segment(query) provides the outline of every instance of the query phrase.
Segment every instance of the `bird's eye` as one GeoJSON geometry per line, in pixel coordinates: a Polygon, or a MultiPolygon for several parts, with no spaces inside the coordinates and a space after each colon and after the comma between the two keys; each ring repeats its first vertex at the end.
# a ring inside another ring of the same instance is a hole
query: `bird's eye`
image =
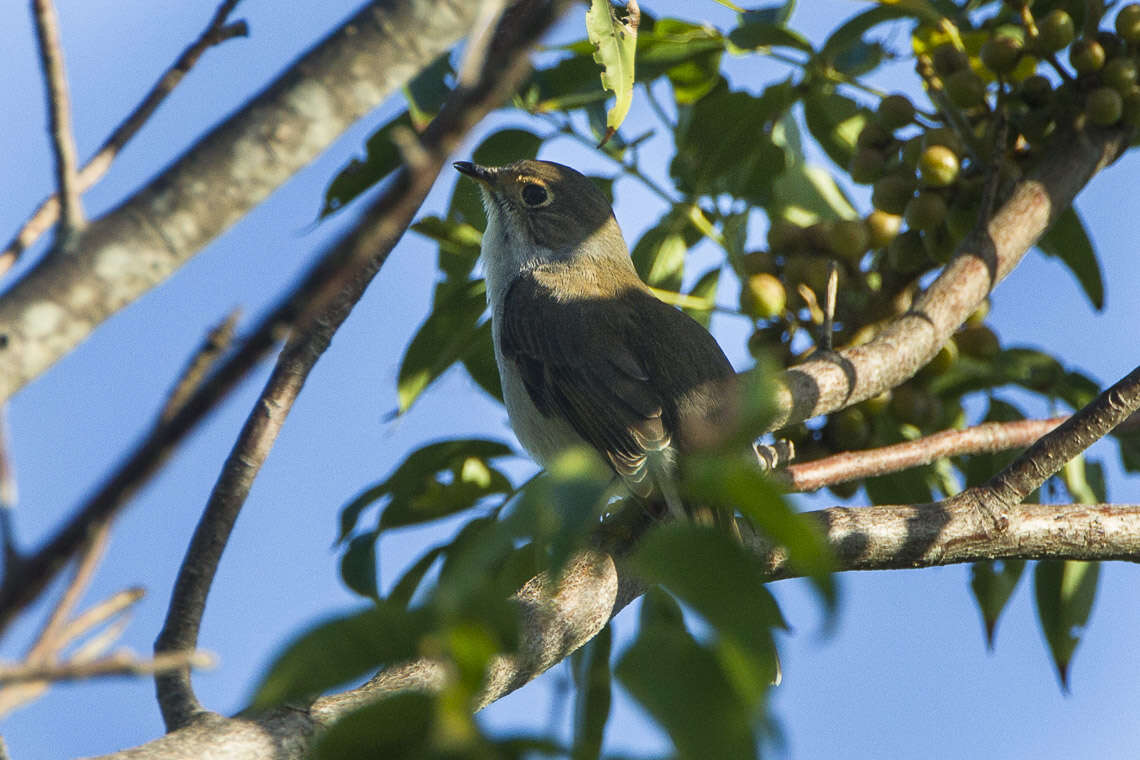
{"type": "Polygon", "coordinates": [[[525,184],[521,191],[521,196],[524,203],[530,207],[538,207],[544,205],[548,200],[549,196],[547,190],[543,187],[537,184],[525,184]]]}

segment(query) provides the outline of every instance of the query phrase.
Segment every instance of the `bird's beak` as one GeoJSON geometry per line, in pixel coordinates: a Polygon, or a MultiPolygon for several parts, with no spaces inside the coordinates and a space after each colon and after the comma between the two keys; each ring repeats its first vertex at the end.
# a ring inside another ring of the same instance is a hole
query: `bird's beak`
{"type": "Polygon", "coordinates": [[[463,161],[453,163],[454,168],[461,173],[485,185],[489,185],[493,183],[496,174],[494,168],[485,167],[471,162],[463,161]]]}

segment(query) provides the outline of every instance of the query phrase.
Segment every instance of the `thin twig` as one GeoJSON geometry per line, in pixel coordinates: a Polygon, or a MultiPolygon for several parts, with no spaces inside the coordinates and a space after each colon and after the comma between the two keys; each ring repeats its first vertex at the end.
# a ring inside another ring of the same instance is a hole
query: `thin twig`
{"type": "Polygon", "coordinates": [[[18,491],[14,468],[11,457],[11,449],[7,421],[7,403],[0,405],[0,548],[3,552],[2,563],[5,575],[11,573],[22,559],[17,547],[14,534],[14,513],[18,500],[18,491]]]}
{"type": "Polygon", "coordinates": [[[10,684],[34,681],[58,682],[80,680],[103,676],[128,675],[146,675],[181,667],[208,668],[215,664],[215,658],[207,653],[198,651],[170,653],[157,656],[151,659],[141,659],[129,652],[122,651],[84,663],[69,662],[52,664],[0,666],[0,684],[10,684]]]}
{"type": "MultiPolygon", "coordinates": [[[[1140,368],[1139,366],[1052,431],[1042,437],[1001,472],[979,489],[971,489],[970,498],[978,499],[980,494],[993,494],[998,508],[991,511],[999,514],[1018,504],[1069,461],[1112,431],[1140,407],[1140,368]]],[[[983,503],[994,501],[986,498],[983,503]]]]}
{"type": "Polygon", "coordinates": [[[63,636],[72,612],[90,583],[106,548],[109,536],[109,524],[104,523],[93,526],[93,531],[77,563],[75,572],[28,654],[28,661],[38,662],[51,658],[60,652],[69,639],[63,636]]]}
{"type": "Polygon", "coordinates": [[[792,465],[782,471],[773,472],[773,479],[789,490],[797,492],[812,491],[825,486],[887,474],[929,464],[945,457],[994,452],[1026,447],[1065,421],[1067,417],[1061,416],[1049,419],[986,423],[966,429],[945,431],[915,440],[861,451],[847,452],[809,462],[792,465]]]}
{"type": "Polygon", "coordinates": [[[189,360],[180,377],[169,395],[168,399],[159,416],[160,420],[169,420],[201,383],[221,356],[231,345],[240,310],[235,309],[222,321],[209,331],[202,343],[189,360]]]}
{"type": "Polygon", "coordinates": [[[32,0],[32,8],[44,77],[49,115],[49,125],[55,161],[57,191],[62,201],[62,229],[65,240],[81,229],[85,223],[76,174],[77,152],[71,120],[68,88],[62,49],[60,42],[58,19],[52,0],[32,0]]]}
{"type": "Polygon", "coordinates": [[[61,632],[60,639],[65,642],[73,641],[107,620],[129,609],[144,597],[145,591],[140,587],[132,587],[119,591],[88,609],[70,621],[61,632]]]}
{"type": "MultiPolygon", "coordinates": [[[[161,76],[136,108],[120,123],[94,155],[77,173],[77,185],[79,192],[85,191],[98,182],[107,172],[116,156],[150,118],[160,105],[195,64],[206,50],[229,39],[248,36],[248,27],[245,21],[226,23],[228,17],[240,0],[226,0],[217,9],[208,26],[202,33],[161,76]]],[[[59,196],[54,194],[43,201],[0,254],[0,274],[6,272],[15,262],[21,253],[34,243],[60,216],[59,196]]]]}

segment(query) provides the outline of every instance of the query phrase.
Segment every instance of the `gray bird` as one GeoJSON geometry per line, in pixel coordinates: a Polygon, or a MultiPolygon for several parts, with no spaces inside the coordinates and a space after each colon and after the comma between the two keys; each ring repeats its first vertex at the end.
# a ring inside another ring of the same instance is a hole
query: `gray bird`
{"type": "MultiPolygon", "coordinates": [[[[713,441],[732,425],[729,404],[735,371],[712,336],[689,316],[657,299],[638,277],[610,205],[596,185],[574,169],[553,162],[525,160],[497,168],[457,161],[455,169],[479,183],[488,221],[482,245],[495,355],[509,418],[519,441],[540,465],[547,465],[564,449],[584,443],[593,448],[637,496],[652,503],[664,503],[676,517],[685,514],[674,479],[677,456],[713,441]]],[[[703,522],[710,520],[706,513],[692,515],[703,522]]]]}

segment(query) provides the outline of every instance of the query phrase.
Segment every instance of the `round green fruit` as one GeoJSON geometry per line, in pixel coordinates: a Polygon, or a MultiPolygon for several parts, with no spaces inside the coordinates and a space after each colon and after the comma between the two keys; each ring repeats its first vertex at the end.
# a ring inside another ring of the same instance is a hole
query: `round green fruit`
{"type": "Polygon", "coordinates": [[[946,202],[938,193],[927,191],[921,191],[908,202],[904,211],[904,217],[910,229],[923,230],[929,230],[941,224],[945,218],[948,210],[946,202]]]}
{"type": "Polygon", "coordinates": [[[969,59],[966,53],[947,42],[934,49],[932,53],[932,61],[936,72],[942,76],[946,76],[969,67],[969,59]]]}
{"type": "Polygon", "coordinates": [[[1007,74],[1016,67],[1021,55],[1023,47],[1020,41],[1010,36],[1000,35],[992,38],[983,43],[979,55],[984,67],[997,74],[1007,74]]]}
{"type": "Polygon", "coordinates": [[[1029,105],[1038,107],[1046,105],[1052,100],[1053,91],[1051,82],[1043,75],[1034,75],[1027,78],[1021,83],[1019,91],[1022,100],[1029,105]]]}
{"type": "Polygon", "coordinates": [[[1101,82],[1124,95],[1137,83],[1138,75],[1138,69],[1136,61],[1130,57],[1116,57],[1107,62],[1100,74],[1101,82]]]}
{"type": "Polygon", "coordinates": [[[1088,74],[1098,72],[1106,63],[1106,54],[1104,48],[1097,40],[1081,39],[1074,43],[1070,49],[1069,57],[1070,63],[1078,74],[1088,74]]]}
{"type": "Polygon", "coordinates": [[[958,155],[962,155],[964,151],[964,146],[961,139],[955,131],[949,127],[937,127],[926,131],[923,136],[922,143],[923,150],[933,145],[943,145],[958,155]]]}
{"type": "Polygon", "coordinates": [[[832,416],[826,429],[826,435],[829,443],[837,450],[853,450],[865,447],[870,439],[871,427],[864,413],[858,407],[850,407],[832,416]]]}
{"type": "Polygon", "coordinates": [[[901,215],[891,214],[876,208],[866,218],[866,225],[869,235],[869,244],[872,249],[886,248],[898,235],[901,227],[902,219],[901,215]]]}
{"type": "Polygon", "coordinates": [[[932,145],[922,152],[918,165],[919,175],[924,185],[932,187],[946,187],[954,183],[958,177],[960,165],[958,157],[952,150],[942,145],[932,145]]]}
{"type": "Polygon", "coordinates": [[[889,146],[894,137],[890,133],[876,122],[868,122],[860,132],[855,143],[857,148],[868,148],[881,149],[889,146]]]}
{"type": "Polygon", "coordinates": [[[1111,87],[1100,87],[1089,93],[1085,104],[1085,114],[1091,122],[1099,126],[1110,126],[1116,124],[1121,118],[1123,114],[1123,100],[1119,92],[1111,87]]]}
{"type": "Polygon", "coordinates": [[[776,276],[766,273],[760,273],[749,276],[745,281],[742,288],[740,300],[741,310],[751,316],[762,319],[770,319],[778,316],[783,313],[786,307],[787,297],[784,286],[776,276]]]}
{"type": "Polygon", "coordinates": [[[912,103],[906,96],[899,94],[892,94],[882,99],[876,112],[876,118],[882,127],[892,132],[909,124],[913,121],[915,114],[915,109],[912,103]]]}
{"type": "Polygon", "coordinates": [[[767,235],[768,248],[774,252],[780,252],[799,249],[804,245],[804,232],[802,227],[784,219],[775,219],[770,224],[767,235]]]}
{"type": "Polygon", "coordinates": [[[985,101],[986,87],[981,78],[970,69],[966,68],[953,73],[944,78],[944,84],[946,92],[952,103],[961,108],[970,108],[982,105],[985,101]]]}
{"type": "Polygon", "coordinates": [[[1064,9],[1056,8],[1050,12],[1038,22],[1038,31],[1037,46],[1040,51],[1049,54],[1058,52],[1071,44],[1075,36],[1075,24],[1071,16],[1064,9]]]}
{"type": "Polygon", "coordinates": [[[1123,98],[1121,122],[1125,125],[1131,127],[1140,126],[1140,87],[1134,87],[1123,98]]]}
{"type": "Polygon", "coordinates": [[[887,263],[891,270],[904,275],[920,271],[927,265],[928,259],[922,241],[920,233],[916,230],[908,230],[898,235],[887,247],[887,263]]]}
{"type": "Polygon", "coordinates": [[[843,220],[835,221],[827,227],[826,232],[827,247],[836,257],[852,263],[857,263],[870,247],[870,235],[865,223],[861,220],[843,220]]]}
{"type": "Polygon", "coordinates": [[[1118,34],[1127,42],[1131,44],[1140,43],[1140,3],[1131,3],[1121,8],[1115,20],[1115,27],[1118,34]]]}
{"type": "Polygon", "coordinates": [[[954,339],[961,354],[977,359],[986,360],[994,358],[1001,351],[1000,342],[996,334],[986,325],[966,326],[955,335],[954,339]]]}
{"type": "Polygon", "coordinates": [[[860,148],[853,155],[849,168],[851,180],[859,184],[872,184],[883,175],[885,158],[882,152],[873,148],[860,148]]]}
{"type": "Polygon", "coordinates": [[[877,209],[893,214],[902,214],[912,197],[917,184],[913,177],[895,173],[884,176],[874,184],[872,192],[872,205],[877,209]]]}

